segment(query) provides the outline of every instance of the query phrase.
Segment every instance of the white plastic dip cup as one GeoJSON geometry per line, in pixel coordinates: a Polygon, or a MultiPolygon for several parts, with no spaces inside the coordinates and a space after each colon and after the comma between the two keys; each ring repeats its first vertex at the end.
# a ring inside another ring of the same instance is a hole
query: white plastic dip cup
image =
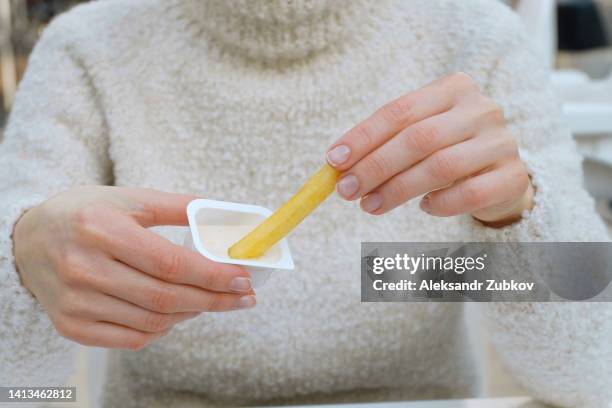
{"type": "Polygon", "coordinates": [[[215,244],[215,235],[238,228],[242,228],[248,225],[254,227],[273,213],[269,209],[259,206],[204,199],[198,199],[190,202],[187,208],[190,232],[185,239],[184,245],[206,257],[216,262],[241,265],[251,274],[253,288],[261,287],[266,281],[273,270],[278,269],[293,270],[294,265],[287,241],[283,239],[268,250],[264,256],[254,259],[232,259],[227,253],[227,248],[221,248],[215,244]]]}

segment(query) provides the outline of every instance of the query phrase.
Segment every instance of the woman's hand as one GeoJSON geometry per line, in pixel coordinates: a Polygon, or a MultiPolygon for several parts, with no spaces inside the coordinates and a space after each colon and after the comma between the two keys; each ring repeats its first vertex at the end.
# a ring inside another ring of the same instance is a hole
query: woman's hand
{"type": "Polygon", "coordinates": [[[247,308],[256,305],[248,272],[238,266],[215,263],[186,248],[175,245],[145,228],[155,225],[186,225],[185,207],[195,197],[159,192],[153,190],[95,186],[71,189],[26,212],[17,224],[13,235],[16,261],[23,283],[36,297],[47,312],[59,333],[65,337],[86,345],[116,348],[138,349],[165,334],[177,323],[195,316],[203,311],[223,311],[247,308]]]}
{"type": "Polygon", "coordinates": [[[384,106],[367,119],[350,130],[332,145],[327,154],[328,163],[343,173],[337,187],[338,194],[351,201],[360,198],[363,211],[377,215],[385,213],[415,197],[426,194],[421,201],[421,208],[431,215],[450,216],[467,213],[488,224],[495,226],[505,225],[519,219],[523,211],[532,207],[533,191],[526,168],[520,158],[515,140],[506,127],[502,111],[496,103],[483,95],[471,77],[462,73],[457,73],[434,82],[416,91],[407,94],[384,106]]]}

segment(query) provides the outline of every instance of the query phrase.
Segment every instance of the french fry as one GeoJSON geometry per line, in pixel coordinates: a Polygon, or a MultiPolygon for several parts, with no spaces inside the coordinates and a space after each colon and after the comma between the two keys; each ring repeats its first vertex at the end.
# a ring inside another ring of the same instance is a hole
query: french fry
{"type": "Polygon", "coordinates": [[[253,230],[239,241],[229,248],[228,253],[231,258],[238,259],[246,259],[259,257],[280,240],[288,234],[305,218],[312,212],[334,191],[339,172],[326,163],[320,170],[307,180],[298,192],[253,230]]]}

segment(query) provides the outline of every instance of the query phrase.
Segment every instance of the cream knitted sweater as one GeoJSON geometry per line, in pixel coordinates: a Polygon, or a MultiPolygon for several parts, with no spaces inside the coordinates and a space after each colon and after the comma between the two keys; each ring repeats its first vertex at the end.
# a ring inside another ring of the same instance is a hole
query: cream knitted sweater
{"type": "MultiPolygon", "coordinates": [[[[22,211],[71,186],[86,184],[151,187],[162,190],[197,194],[203,197],[277,207],[323,162],[325,148],[345,131],[387,101],[449,73],[463,70],[478,80],[484,90],[501,104],[537,186],[536,208],[519,223],[502,229],[485,228],[469,217],[433,218],[420,211],[414,201],[383,217],[370,217],[351,203],[332,197],[289,238],[298,268],[292,273],[278,273],[258,294],[258,307],[247,311],[203,315],[179,326],[166,338],[141,351],[113,353],[106,403],[116,407],[199,406],[221,402],[234,404],[279,402],[451,397],[471,396],[478,392],[480,375],[460,304],[360,304],[360,241],[561,241],[608,240],[606,232],[581,184],[580,160],[568,133],[562,127],[544,73],[532,57],[518,19],[504,6],[489,0],[282,1],[108,0],[80,6],[56,19],[45,31],[30,60],[0,148],[0,385],[54,385],[65,380],[74,344],[58,336],[42,308],[20,283],[12,254],[11,231],[22,211]]],[[[490,334],[506,366],[538,398],[567,407],[603,407],[612,400],[612,308],[606,304],[481,304],[487,312],[490,334]]]]}

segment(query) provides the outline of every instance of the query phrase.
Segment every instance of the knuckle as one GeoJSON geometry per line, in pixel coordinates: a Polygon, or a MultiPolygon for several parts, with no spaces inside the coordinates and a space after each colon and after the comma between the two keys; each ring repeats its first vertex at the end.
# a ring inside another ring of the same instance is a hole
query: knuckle
{"type": "Polygon", "coordinates": [[[151,287],[149,295],[149,301],[155,311],[163,313],[170,313],[175,311],[178,303],[178,298],[177,294],[175,290],[167,286],[161,285],[151,287]]]}
{"type": "Polygon", "coordinates": [[[213,289],[221,286],[222,274],[218,268],[211,268],[206,270],[206,272],[202,274],[202,286],[209,289],[213,289]]]}
{"type": "Polygon", "coordinates": [[[431,162],[429,170],[432,177],[441,183],[446,184],[454,181],[457,177],[457,166],[455,158],[452,154],[445,151],[441,151],[431,156],[431,162]]]}
{"type": "Polygon", "coordinates": [[[479,88],[475,80],[468,74],[464,72],[456,72],[450,75],[449,80],[457,87],[461,89],[468,90],[474,90],[479,88]]]}
{"type": "Polygon", "coordinates": [[[518,142],[510,131],[507,131],[506,134],[507,146],[508,148],[516,158],[520,160],[519,147],[518,142]]]}
{"type": "Polygon", "coordinates": [[[74,213],[74,219],[73,217],[74,224],[79,232],[87,235],[92,234],[96,234],[98,230],[99,221],[101,216],[102,210],[100,206],[94,205],[86,206],[77,209],[74,213]]]}
{"type": "Polygon", "coordinates": [[[496,101],[491,98],[486,96],[482,96],[480,104],[481,112],[481,116],[485,118],[489,118],[496,122],[503,122],[505,121],[504,117],[503,112],[500,106],[496,101]]]}
{"type": "Polygon", "coordinates": [[[411,190],[409,184],[405,180],[401,178],[397,178],[397,179],[390,183],[389,184],[390,194],[393,202],[402,202],[408,199],[411,195],[411,190]]]}
{"type": "Polygon", "coordinates": [[[144,324],[144,330],[152,332],[157,332],[162,331],[166,329],[170,326],[171,320],[170,316],[159,313],[153,312],[148,312],[145,317],[144,324]]]}
{"type": "Polygon", "coordinates": [[[62,293],[58,298],[57,302],[59,310],[66,315],[73,316],[77,315],[81,312],[82,308],[81,302],[78,295],[72,290],[67,290],[62,293]]]}
{"type": "Polygon", "coordinates": [[[72,340],[78,340],[79,336],[78,335],[78,331],[76,330],[76,326],[70,320],[66,318],[58,318],[53,323],[55,328],[58,334],[62,337],[72,340]]]}
{"type": "MultiPolygon", "coordinates": [[[[158,225],[163,218],[162,209],[157,205],[153,203],[149,202],[143,203],[137,203],[133,209],[135,218],[140,219],[147,224],[152,225],[158,225]]],[[[149,191],[149,188],[144,190],[148,192],[154,193],[154,191],[149,191]]]]}
{"type": "Polygon", "coordinates": [[[440,130],[437,126],[420,125],[413,127],[413,131],[407,139],[408,148],[415,151],[422,156],[426,156],[440,137],[440,130]]]}
{"type": "Polygon", "coordinates": [[[80,226],[89,224],[95,220],[94,206],[83,206],[74,211],[73,215],[75,224],[80,226]]]}
{"type": "Polygon", "coordinates": [[[509,157],[518,160],[520,160],[518,144],[512,135],[508,134],[508,136],[504,137],[500,140],[500,144],[499,149],[504,157],[509,157]]]}
{"type": "Polygon", "coordinates": [[[413,104],[405,96],[397,99],[393,101],[382,107],[381,112],[385,119],[390,122],[395,124],[402,123],[406,122],[412,115],[413,104]]]}
{"type": "Polygon", "coordinates": [[[66,251],[61,256],[58,270],[60,278],[64,283],[73,284],[82,282],[85,277],[85,268],[80,256],[74,251],[66,251]]]}
{"type": "Polygon", "coordinates": [[[525,192],[531,182],[526,166],[521,162],[519,161],[518,165],[514,166],[513,175],[514,173],[513,180],[516,180],[513,184],[515,188],[514,195],[519,195],[525,192]]]}
{"type": "Polygon", "coordinates": [[[182,267],[182,262],[180,257],[175,252],[171,251],[153,251],[153,253],[158,252],[157,261],[157,270],[160,278],[168,282],[178,282],[180,276],[180,272],[182,267]]]}
{"type": "Polygon", "coordinates": [[[484,203],[485,197],[485,192],[480,186],[475,183],[465,182],[463,187],[460,191],[461,198],[468,206],[473,207],[478,207],[484,203]]]}
{"type": "Polygon", "coordinates": [[[205,310],[210,311],[216,311],[221,310],[222,302],[222,297],[219,295],[211,295],[206,298],[205,305],[205,310]]]}
{"type": "Polygon", "coordinates": [[[365,146],[372,146],[374,143],[374,139],[371,131],[366,124],[362,123],[355,128],[356,135],[360,145],[365,146]]]}
{"type": "Polygon", "coordinates": [[[384,155],[377,153],[373,153],[365,160],[364,164],[365,170],[367,175],[377,180],[386,179],[390,175],[391,171],[391,165],[388,160],[384,155]]]}

